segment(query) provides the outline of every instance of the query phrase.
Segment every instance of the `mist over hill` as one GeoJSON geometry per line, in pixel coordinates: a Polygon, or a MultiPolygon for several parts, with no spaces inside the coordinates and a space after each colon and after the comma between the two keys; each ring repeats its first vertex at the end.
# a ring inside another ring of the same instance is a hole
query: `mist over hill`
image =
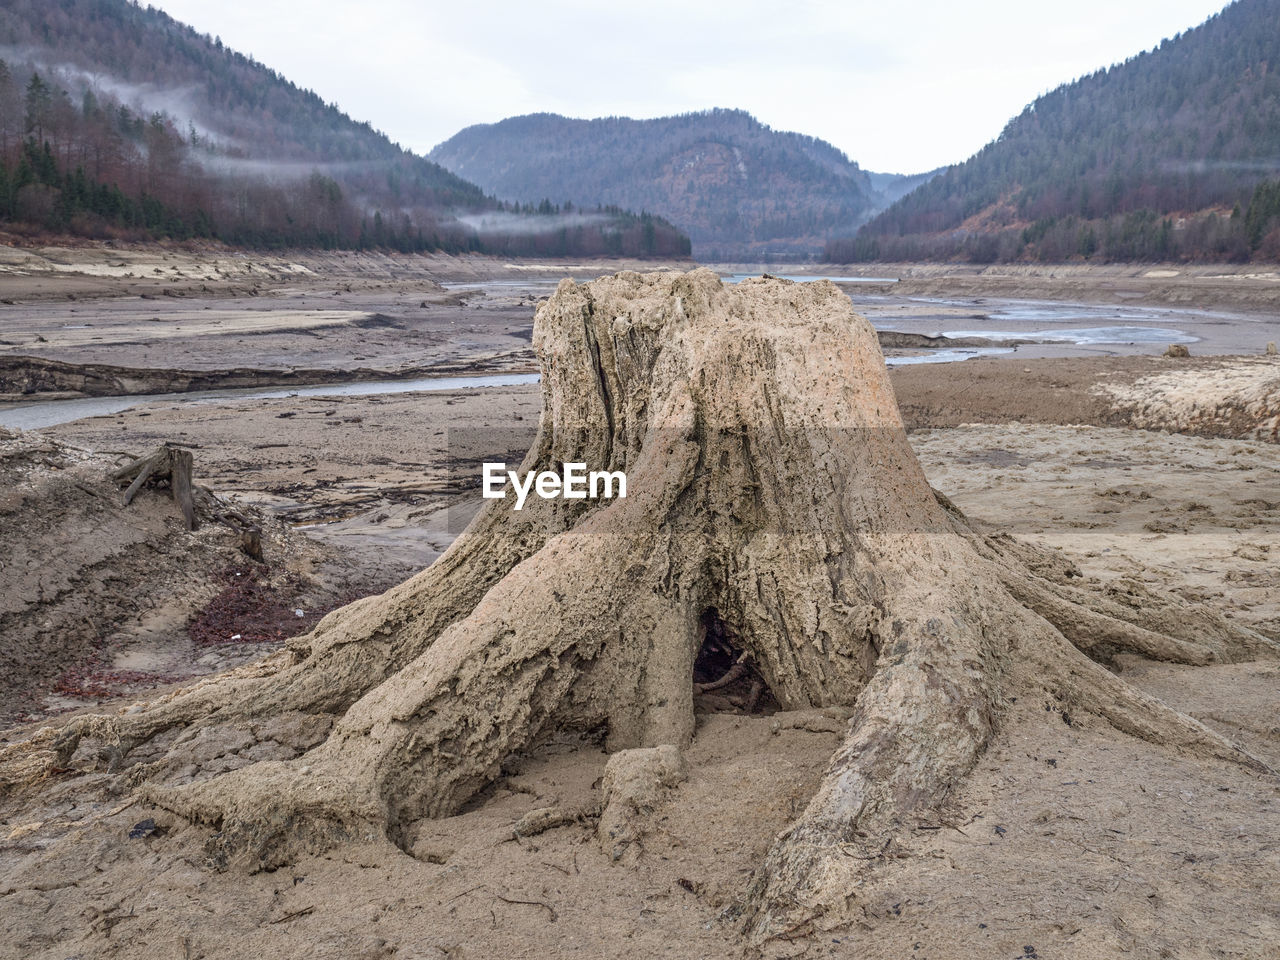
{"type": "Polygon", "coordinates": [[[907,260],[960,258],[983,262],[1014,259],[1055,261],[1073,258],[1124,260],[1280,258],[1280,146],[1280,0],[1239,0],[1200,25],[1122,63],[1061,86],[1033,102],[980,152],[919,187],[870,220],[854,238],[835,239],[826,249],[832,260],[907,260]]]}
{"type": "Polygon", "coordinates": [[[688,240],[658,217],[633,215],[616,208],[522,207],[498,202],[475,185],[402,147],[271,69],[151,8],[123,0],[7,0],[0,8],[0,223],[10,230],[135,237],[214,238],[237,244],[489,251],[509,255],[687,256],[688,240]]]}
{"type": "Polygon", "coordinates": [[[582,121],[544,112],[466,128],[431,151],[428,157],[503,199],[527,203],[568,198],[583,204],[613,204],[632,209],[656,212],[688,233],[700,259],[785,259],[816,255],[831,236],[848,235],[914,178],[867,173],[835,146],[814,137],[773,130],[742,110],[718,109],[642,121],[619,116],[582,121]]]}

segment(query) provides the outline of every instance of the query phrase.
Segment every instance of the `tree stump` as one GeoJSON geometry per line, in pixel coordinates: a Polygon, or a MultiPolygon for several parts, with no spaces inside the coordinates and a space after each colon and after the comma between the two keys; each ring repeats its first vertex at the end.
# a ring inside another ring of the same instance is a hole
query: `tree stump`
{"type": "Polygon", "coordinates": [[[192,476],[193,457],[190,451],[166,443],[152,452],[121,467],[111,474],[111,478],[119,483],[131,481],[124,493],[124,505],[129,505],[147,482],[154,480],[168,480],[173,499],[178,505],[183,515],[186,528],[193,532],[199,525],[194,498],[192,476]]]}
{"type": "Polygon", "coordinates": [[[1263,765],[1210,730],[1129,686],[1090,657],[1124,651],[1194,664],[1278,655],[1277,643],[1171,598],[1151,596],[1138,609],[1080,588],[1061,559],[1005,536],[986,536],[929,486],[907,440],[874,331],[833,284],[761,279],[727,287],[709,270],[684,274],[623,274],[582,285],[565,280],[536,316],[534,340],[542,366],[543,419],[521,470],[557,470],[564,461],[628,474],[626,499],[596,500],[491,500],[443,557],[403,585],[334,612],[267,663],[122,716],[74,719],[47,746],[50,763],[67,763],[83,737],[102,742],[118,762],[147,740],[178,725],[247,724],[272,714],[328,714],[336,719],[326,740],[291,761],[263,761],[186,786],[165,786],[156,763],[131,770],[151,801],[216,831],[206,849],[226,868],[264,869],[373,831],[406,848],[414,821],[451,814],[499,774],[503,759],[553,729],[597,730],[611,750],[686,744],[694,733],[692,673],[708,610],[720,618],[781,708],[853,707],[847,733],[809,807],[776,840],[744,893],[740,922],[756,941],[795,931],[819,913],[839,915],[861,869],[916,817],[927,816],[974,767],[1012,696],[1041,696],[1156,744],[1261,770],[1263,765]]]}

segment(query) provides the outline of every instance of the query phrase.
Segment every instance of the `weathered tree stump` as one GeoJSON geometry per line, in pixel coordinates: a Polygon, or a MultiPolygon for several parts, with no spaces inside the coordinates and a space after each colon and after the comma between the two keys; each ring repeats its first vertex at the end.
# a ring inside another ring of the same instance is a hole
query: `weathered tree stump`
{"type": "Polygon", "coordinates": [[[190,451],[168,444],[164,444],[145,456],[138,458],[114,471],[110,477],[118,483],[130,482],[124,493],[124,505],[129,505],[147,482],[154,480],[165,480],[169,483],[173,499],[182,512],[187,530],[195,531],[199,524],[194,497],[192,477],[193,458],[190,451]]]}
{"type": "Polygon", "coordinates": [[[163,763],[132,769],[151,801],[216,831],[208,851],[223,866],[260,870],[374,830],[407,848],[414,821],[451,814],[500,773],[502,759],[554,728],[600,730],[610,750],[685,744],[693,734],[693,669],[706,613],[713,609],[781,708],[853,707],[847,736],[805,812],[776,840],[744,895],[741,921],[757,941],[795,930],[819,912],[839,916],[862,868],[915,818],[926,815],[966,776],[992,736],[1009,697],[1041,696],[1156,744],[1261,770],[1261,764],[1197,722],[1140,693],[1090,658],[1122,650],[1194,664],[1278,655],[1275,642],[1164,596],[1133,607],[1078,587],[1062,560],[1005,536],[986,536],[931,489],[907,441],[874,331],[833,284],[756,280],[729,287],[702,269],[688,274],[622,274],[581,286],[565,280],[535,318],[535,343],[542,363],[543,420],[521,470],[556,470],[565,461],[628,473],[628,497],[617,500],[568,500],[490,501],[443,558],[399,587],[336,611],[268,663],[123,716],[73,719],[49,745],[49,763],[67,763],[83,737],[103,742],[117,758],[176,725],[248,724],[270,714],[329,714],[337,718],[326,741],[291,761],[265,761],[181,787],[153,781],[163,763]]]}

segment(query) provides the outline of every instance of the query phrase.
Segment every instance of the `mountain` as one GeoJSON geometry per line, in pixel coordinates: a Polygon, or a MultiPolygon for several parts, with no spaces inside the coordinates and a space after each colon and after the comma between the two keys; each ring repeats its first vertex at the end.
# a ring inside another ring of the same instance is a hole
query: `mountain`
{"type": "MultiPolygon", "coordinates": [[[[618,116],[584,121],[543,112],[467,128],[432,150],[428,157],[503,199],[524,202],[568,198],[584,204],[611,204],[656,212],[689,234],[699,259],[782,259],[817,254],[832,234],[848,233],[885,203],[869,175],[828,142],[795,133],[775,131],[741,110],[717,109],[643,121],[618,116]]],[[[875,175],[891,191],[896,181],[892,175],[875,175]]]]}
{"type": "Polygon", "coordinates": [[[826,253],[832,260],[877,259],[1063,260],[1074,257],[1126,260],[1280,258],[1278,191],[1267,179],[1280,173],[1280,0],[1239,0],[1197,27],[1131,59],[1059,87],[1034,101],[979,153],[918,188],[863,225],[856,238],[832,241],[826,253]]]}
{"type": "Polygon", "coordinates": [[[944,168],[939,168],[927,172],[910,175],[887,173],[868,172],[871,187],[876,197],[877,209],[884,209],[941,173],[944,168]]]}
{"type": "Polygon", "coordinates": [[[241,244],[489,251],[509,255],[687,255],[688,240],[658,217],[630,215],[617,209],[518,208],[488,197],[479,187],[410,152],[263,65],[149,7],[122,0],[5,0],[0,5],[0,220],[13,230],[66,232],[91,236],[210,237],[241,244]]]}

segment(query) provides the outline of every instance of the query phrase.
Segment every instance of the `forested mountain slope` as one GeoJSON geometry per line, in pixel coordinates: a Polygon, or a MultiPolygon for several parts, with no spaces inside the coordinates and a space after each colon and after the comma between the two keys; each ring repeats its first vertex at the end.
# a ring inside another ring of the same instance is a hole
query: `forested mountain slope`
{"type": "MultiPolygon", "coordinates": [[[[585,204],[614,204],[631,209],[655,211],[691,235],[695,254],[704,259],[802,256],[819,252],[825,240],[838,231],[848,234],[883,203],[868,174],[828,142],[799,134],[772,130],[743,111],[719,109],[643,121],[618,116],[584,121],[551,114],[534,114],[467,128],[430,152],[430,158],[504,199],[525,202],[570,198],[585,204]]],[[[899,182],[895,175],[876,175],[890,189],[899,182]]]]}
{"type": "Polygon", "coordinates": [[[1000,136],[968,161],[950,168],[868,221],[855,240],[837,240],[827,247],[835,260],[964,258],[982,261],[1022,258],[1054,261],[1073,257],[1126,259],[1279,257],[1279,212],[1270,189],[1258,185],[1280,174],[1280,0],[1239,0],[1203,24],[1126,61],[1064,85],[1037,99],[1008,124],[1000,136]]]}
{"type": "Polygon", "coordinates": [[[155,10],[124,0],[5,0],[0,7],[0,217],[11,229],[44,230],[96,236],[213,237],[235,243],[494,251],[501,253],[679,255],[688,249],[687,239],[656,217],[634,217],[617,210],[518,210],[486,196],[479,187],[392,143],[387,137],[257,62],[155,10]]]}

